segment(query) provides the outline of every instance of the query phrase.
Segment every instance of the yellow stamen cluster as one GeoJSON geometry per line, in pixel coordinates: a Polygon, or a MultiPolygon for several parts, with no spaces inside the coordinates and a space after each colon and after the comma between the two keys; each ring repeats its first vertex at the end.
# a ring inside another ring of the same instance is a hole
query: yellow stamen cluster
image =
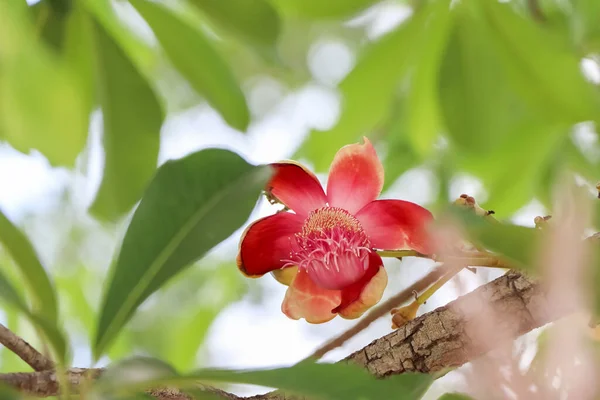
{"type": "Polygon", "coordinates": [[[303,225],[301,235],[305,237],[312,233],[321,232],[337,228],[347,232],[358,233],[362,233],[363,229],[358,220],[352,215],[343,209],[335,207],[326,207],[313,211],[312,211],[303,225]]]}

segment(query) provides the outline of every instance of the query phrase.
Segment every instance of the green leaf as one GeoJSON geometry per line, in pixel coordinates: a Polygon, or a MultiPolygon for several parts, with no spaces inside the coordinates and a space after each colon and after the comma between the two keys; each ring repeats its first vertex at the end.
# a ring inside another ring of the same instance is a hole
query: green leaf
{"type": "Polygon", "coordinates": [[[458,393],[447,393],[443,395],[437,400],[474,400],[469,396],[464,394],[458,393]]]}
{"type": "Polygon", "coordinates": [[[511,80],[523,98],[549,119],[562,122],[577,122],[589,120],[599,121],[600,97],[592,84],[586,81],[581,71],[578,57],[567,47],[554,40],[548,40],[548,34],[534,21],[522,18],[513,11],[509,5],[483,0],[479,0],[478,5],[482,11],[484,23],[488,25],[494,34],[490,37],[493,41],[492,45],[503,59],[503,66],[510,75],[511,80]]]}
{"type": "Polygon", "coordinates": [[[456,20],[443,61],[439,84],[439,94],[445,123],[452,141],[466,151],[477,153],[491,150],[511,132],[526,114],[522,100],[518,98],[510,86],[506,84],[508,78],[504,69],[498,67],[502,62],[490,41],[489,27],[465,4],[461,3],[454,11],[456,20]]]}
{"type": "Polygon", "coordinates": [[[24,301],[13,286],[0,270],[0,299],[26,315],[33,325],[37,326],[41,330],[54,351],[59,362],[64,366],[67,358],[67,346],[65,338],[55,322],[49,319],[43,314],[31,312],[24,301]]]}
{"type": "Polygon", "coordinates": [[[105,163],[103,179],[90,212],[98,217],[106,219],[115,219],[130,209],[139,200],[145,187],[155,172],[160,144],[160,131],[164,115],[155,93],[127,56],[99,24],[95,24],[93,31],[96,58],[95,63],[95,73],[98,84],[98,96],[103,114],[103,139],[105,158],[105,163]]]}
{"type": "Polygon", "coordinates": [[[421,154],[426,154],[430,153],[440,130],[440,122],[437,86],[440,64],[448,38],[448,33],[452,26],[452,15],[450,11],[450,0],[437,0],[433,4],[429,13],[428,28],[422,30],[421,47],[416,62],[418,66],[414,71],[411,79],[407,102],[409,108],[408,117],[408,128],[410,133],[409,137],[415,149],[421,154]]]}
{"type": "Polygon", "coordinates": [[[409,138],[408,124],[406,116],[408,109],[404,99],[395,102],[395,106],[393,106],[385,126],[382,130],[386,132],[385,137],[385,141],[380,141],[386,145],[386,151],[382,161],[385,173],[385,178],[383,192],[391,187],[400,176],[410,169],[418,165],[422,160],[421,155],[416,152],[409,138]]]}
{"type": "Polygon", "coordinates": [[[36,311],[44,315],[51,321],[56,321],[58,313],[57,310],[57,302],[54,289],[50,280],[44,268],[38,258],[35,249],[26,236],[0,211],[0,242],[5,248],[19,268],[21,275],[31,297],[36,311]]]}
{"type": "Polygon", "coordinates": [[[398,400],[405,400],[420,399],[427,390],[433,381],[432,377],[426,374],[408,373],[389,377],[384,380],[377,379],[359,366],[339,364],[320,364],[305,362],[292,367],[258,371],[201,370],[192,374],[195,379],[212,382],[229,382],[274,387],[297,394],[331,400],[378,400],[392,398],[398,400]],[[336,381],[340,384],[331,384],[336,381]]]}
{"type": "Polygon", "coordinates": [[[347,17],[357,13],[380,1],[381,0],[330,0],[326,1],[316,0],[272,0],[282,11],[294,15],[317,19],[336,19],[342,17],[347,17]]]}
{"type": "Polygon", "coordinates": [[[317,171],[327,170],[335,152],[344,145],[358,140],[361,136],[371,130],[384,120],[392,103],[401,81],[407,77],[414,53],[418,47],[418,43],[413,39],[419,36],[426,13],[420,11],[417,15],[377,41],[367,48],[355,67],[341,83],[339,89],[342,95],[342,112],[336,125],[330,130],[326,132],[311,132],[294,158],[308,158],[313,162],[317,171]]]}
{"type": "Polygon", "coordinates": [[[87,111],[86,121],[85,122],[87,127],[89,124],[89,118],[93,109],[95,100],[95,82],[93,72],[93,44],[92,31],[93,27],[91,19],[79,2],[72,6],[71,11],[66,19],[64,40],[61,47],[62,53],[62,57],[70,71],[69,73],[73,78],[80,90],[82,107],[87,111]]]}
{"type": "Polygon", "coordinates": [[[145,193],[131,220],[105,292],[97,329],[94,351],[96,358],[100,356],[142,302],[162,285],[192,262],[200,258],[209,250],[232,234],[247,219],[271,171],[266,167],[256,167],[249,164],[236,154],[225,150],[209,149],[194,153],[181,159],[168,162],[161,166],[145,193]]]}
{"type": "Polygon", "coordinates": [[[530,201],[535,196],[538,185],[547,170],[547,166],[555,161],[552,157],[559,150],[566,137],[562,135],[567,130],[545,125],[543,121],[532,121],[526,124],[517,125],[511,133],[512,140],[505,140],[494,147],[493,151],[467,154],[462,153],[460,157],[456,157],[457,168],[480,177],[485,184],[489,195],[489,200],[481,205],[487,209],[491,209],[501,216],[509,216],[530,201]]]}
{"type": "Polygon", "coordinates": [[[82,95],[68,69],[56,60],[53,54],[33,36],[34,29],[27,15],[27,5],[23,9],[21,1],[11,2],[0,3],[0,25],[2,29],[0,36],[0,57],[2,61],[0,72],[0,129],[4,138],[16,149],[23,152],[36,149],[46,156],[52,165],[73,166],[76,157],[85,145],[87,132],[88,111],[82,101],[82,95]]]}
{"type": "Polygon", "coordinates": [[[203,11],[207,16],[217,24],[238,37],[238,38],[256,46],[259,51],[264,51],[268,49],[274,50],[280,31],[280,21],[277,12],[270,3],[264,0],[229,0],[227,3],[220,0],[188,0],[193,4],[203,11]]]}
{"type": "Polygon", "coordinates": [[[146,43],[133,33],[131,29],[122,22],[122,18],[116,14],[111,0],[79,0],[75,4],[81,4],[88,12],[104,29],[113,39],[136,67],[141,75],[151,82],[155,77],[155,69],[157,62],[157,53],[146,43]]]}
{"type": "Polygon", "coordinates": [[[24,398],[24,396],[12,387],[11,387],[6,384],[0,384],[0,399],[3,400],[20,400],[24,398]]]}
{"type": "Polygon", "coordinates": [[[207,101],[220,113],[228,124],[237,129],[245,131],[249,123],[249,112],[244,95],[230,68],[200,30],[179,16],[173,11],[160,4],[143,0],[130,0],[131,4],[135,7],[150,26],[173,64],[199,94],[205,96],[207,101]]]}
{"type": "Polygon", "coordinates": [[[78,87],[81,94],[81,106],[88,112],[84,125],[89,126],[89,117],[91,113],[94,99],[92,65],[92,49],[90,25],[89,17],[83,11],[79,3],[73,5],[70,0],[43,0],[29,8],[32,12],[36,29],[43,40],[51,46],[69,69],[69,74],[78,87]]]}
{"type": "Polygon", "coordinates": [[[43,0],[30,7],[31,12],[36,30],[42,39],[48,44],[60,53],[66,35],[66,22],[70,11],[71,5],[67,2],[51,0],[43,0]]]}
{"type": "MultiPolygon", "coordinates": [[[[426,374],[408,373],[389,377],[384,380],[377,379],[362,368],[354,365],[344,364],[318,364],[310,362],[304,362],[291,367],[262,370],[237,371],[231,370],[205,369],[181,376],[170,375],[167,369],[161,378],[160,373],[155,378],[148,381],[128,382],[124,381],[114,384],[107,380],[103,389],[129,391],[144,387],[150,384],[175,385],[179,387],[189,387],[199,381],[206,382],[224,382],[248,384],[278,388],[286,392],[327,400],[379,400],[383,399],[408,400],[420,399],[427,390],[433,381],[432,377],[426,374]]],[[[127,375],[129,369],[122,366],[116,366],[117,370],[116,376],[127,375]]],[[[154,365],[158,361],[149,361],[150,365],[154,365]]],[[[144,368],[134,364],[132,368],[144,368]]]]}
{"type": "Polygon", "coordinates": [[[571,26],[575,43],[582,48],[585,53],[596,53],[600,51],[600,2],[593,0],[571,0],[572,10],[572,17],[570,18],[571,26]]]}
{"type": "Polygon", "coordinates": [[[543,232],[537,229],[504,223],[491,222],[488,220],[476,215],[470,210],[457,209],[454,205],[450,210],[451,215],[455,216],[463,223],[470,241],[477,245],[498,253],[502,255],[522,269],[526,271],[532,271],[535,266],[535,260],[536,252],[539,246],[539,241],[543,232]]]}

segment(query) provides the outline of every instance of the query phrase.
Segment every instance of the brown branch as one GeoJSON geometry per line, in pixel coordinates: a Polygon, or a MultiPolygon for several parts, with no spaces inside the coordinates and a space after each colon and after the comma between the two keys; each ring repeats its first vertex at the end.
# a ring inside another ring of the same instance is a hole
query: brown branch
{"type": "Polygon", "coordinates": [[[36,371],[52,370],[55,367],[53,362],[35,349],[26,341],[15,334],[2,324],[0,324],[0,343],[19,357],[36,371]]]}
{"type": "MultiPolygon", "coordinates": [[[[503,276],[433,311],[423,315],[347,357],[343,362],[350,362],[366,368],[373,374],[380,377],[412,371],[431,373],[462,365],[484,354],[503,342],[510,341],[527,332],[559,318],[574,310],[564,309],[549,309],[545,291],[542,285],[513,270],[503,276]],[[482,315],[498,323],[494,328],[492,337],[481,338],[478,334],[482,315]]],[[[0,374],[0,380],[23,391],[41,397],[57,395],[58,383],[52,371],[11,374],[0,374]]],[[[204,388],[219,398],[231,400],[298,400],[301,398],[286,396],[276,392],[245,398],[211,388],[204,388]]],[[[73,369],[67,374],[74,393],[81,384],[86,370],[95,378],[102,370],[73,369]]],[[[160,400],[183,400],[189,397],[176,390],[161,389],[148,392],[160,400]]]]}
{"type": "MultiPolygon", "coordinates": [[[[26,373],[14,373],[0,374],[0,381],[24,393],[38,397],[47,397],[59,395],[59,380],[55,371],[45,371],[26,373]]],[[[78,394],[80,390],[88,381],[98,379],[105,370],[102,368],[74,368],[66,372],[67,381],[70,386],[70,394],[78,394]]],[[[173,388],[156,388],[146,391],[152,396],[162,400],[190,400],[191,398],[183,392],[173,388]]],[[[244,399],[233,394],[214,388],[208,386],[200,385],[197,389],[211,394],[218,398],[232,400],[237,400],[244,399]]]]}
{"type": "Polygon", "coordinates": [[[347,357],[346,360],[365,367],[376,376],[384,376],[412,371],[429,373],[462,365],[486,353],[504,342],[513,340],[521,335],[555,320],[575,310],[559,309],[549,310],[545,292],[541,284],[535,282],[518,272],[511,271],[503,276],[446,305],[412,320],[397,330],[373,342],[364,348],[347,357]],[[480,335],[482,319],[492,319],[496,324],[492,331],[494,337],[480,335]]]}

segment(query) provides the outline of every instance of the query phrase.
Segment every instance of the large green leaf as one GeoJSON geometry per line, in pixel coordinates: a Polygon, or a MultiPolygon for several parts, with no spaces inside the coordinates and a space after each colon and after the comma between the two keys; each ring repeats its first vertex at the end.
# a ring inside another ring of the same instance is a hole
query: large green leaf
{"type": "Polygon", "coordinates": [[[166,53],[174,65],[196,91],[205,97],[208,102],[222,115],[226,122],[236,129],[245,130],[249,123],[249,112],[244,95],[239,85],[229,67],[207,39],[199,28],[193,26],[174,11],[160,4],[143,0],[129,0],[132,4],[144,18],[151,27],[166,53]]]}
{"type": "Polygon", "coordinates": [[[2,1],[0,5],[0,56],[2,63],[0,70],[0,130],[4,139],[19,151],[27,152],[31,149],[37,149],[54,165],[62,165],[71,166],[86,142],[88,114],[79,89],[69,71],[46,47],[33,36],[34,29],[27,15],[27,5],[19,1],[2,1]]]}
{"type": "Polygon", "coordinates": [[[248,384],[278,388],[288,393],[303,395],[325,400],[378,400],[385,399],[406,400],[416,400],[421,398],[433,381],[432,376],[425,374],[409,373],[391,376],[381,381],[360,367],[348,364],[320,364],[309,362],[304,362],[291,367],[274,369],[237,371],[231,370],[204,369],[185,375],[178,375],[158,361],[149,359],[134,359],[116,365],[108,370],[115,379],[111,380],[103,376],[99,382],[98,388],[104,391],[127,391],[142,388],[149,383],[158,384],[169,384],[181,387],[189,387],[198,381],[207,382],[224,382],[248,384]],[[139,371],[141,375],[151,376],[147,381],[128,382],[118,377],[129,375],[129,371],[139,371]]]}
{"type": "Polygon", "coordinates": [[[75,3],[83,6],[113,39],[119,46],[144,77],[149,80],[155,79],[155,69],[157,62],[157,53],[153,49],[131,30],[116,13],[111,0],[79,0],[75,3]]]}
{"type": "Polygon", "coordinates": [[[580,46],[585,53],[598,53],[600,50],[600,2],[593,0],[573,0],[571,3],[573,8],[571,22],[571,27],[576,44],[580,46]]]}
{"type": "Polygon", "coordinates": [[[94,356],[99,357],[142,302],[172,277],[230,235],[247,219],[270,172],[267,167],[256,167],[249,164],[236,154],[225,150],[209,149],[194,153],[184,158],[168,162],[161,166],[150,184],[133,216],[104,294],[94,347],[94,356]]]}
{"type": "Polygon", "coordinates": [[[13,286],[8,280],[2,272],[0,272],[0,299],[11,306],[15,308],[25,315],[31,322],[35,326],[42,332],[54,351],[59,362],[64,366],[67,358],[67,346],[66,341],[61,331],[58,327],[55,321],[50,320],[44,314],[31,312],[24,301],[13,286]]]}
{"type": "Polygon", "coordinates": [[[488,220],[478,216],[469,210],[456,209],[456,207],[450,207],[449,212],[463,222],[468,238],[472,242],[502,255],[521,269],[528,271],[532,271],[535,267],[535,261],[540,241],[543,231],[536,229],[511,224],[491,222],[488,220]]]}
{"type": "Polygon", "coordinates": [[[450,11],[450,0],[437,0],[431,8],[428,24],[430,28],[422,29],[421,47],[416,62],[417,66],[414,70],[410,83],[407,102],[409,108],[408,117],[408,128],[410,133],[409,137],[415,149],[422,154],[427,154],[431,152],[435,141],[440,131],[440,122],[437,86],[440,64],[448,38],[448,33],[452,26],[452,15],[450,11]]]}
{"type": "Polygon", "coordinates": [[[192,374],[196,379],[213,382],[231,382],[274,387],[290,392],[323,399],[336,400],[376,400],[392,398],[398,400],[416,400],[422,397],[433,381],[432,377],[426,374],[408,373],[389,377],[384,380],[377,379],[361,368],[353,365],[302,363],[292,367],[259,371],[234,371],[202,370],[192,374]]]}
{"type": "Polygon", "coordinates": [[[67,36],[66,29],[66,22],[72,6],[69,1],[42,0],[30,7],[30,9],[37,32],[43,40],[56,50],[60,52],[63,45],[65,36],[67,36]]]}
{"type": "Polygon", "coordinates": [[[80,3],[75,3],[71,8],[65,23],[65,30],[64,39],[61,45],[62,57],[67,66],[70,70],[70,74],[78,86],[81,93],[81,99],[82,107],[87,111],[86,126],[89,125],[89,117],[93,109],[95,100],[95,93],[93,63],[94,58],[93,47],[93,39],[92,34],[93,24],[91,19],[80,3]]]}
{"type": "Polygon", "coordinates": [[[414,53],[418,49],[419,43],[413,39],[419,36],[426,13],[420,11],[416,16],[368,47],[352,71],[341,83],[339,88],[342,95],[342,112],[337,123],[331,130],[324,132],[312,132],[299,150],[295,158],[305,157],[311,160],[319,172],[327,169],[336,151],[344,145],[357,140],[361,135],[366,134],[384,120],[392,103],[401,81],[408,76],[414,53]]]}
{"type": "Polygon", "coordinates": [[[20,400],[25,398],[22,393],[19,392],[6,384],[0,384],[0,399],[5,400],[20,400]]]}
{"type": "MultiPolygon", "coordinates": [[[[537,192],[538,184],[552,161],[551,157],[565,137],[569,124],[576,122],[575,117],[562,111],[556,111],[549,96],[540,97],[539,77],[532,77],[533,72],[521,58],[512,57],[506,49],[510,47],[497,27],[486,19],[481,11],[473,2],[461,3],[454,8],[456,20],[448,48],[443,62],[439,90],[443,114],[450,139],[461,153],[457,160],[457,167],[481,178],[490,195],[490,203],[486,205],[504,215],[512,213],[532,199],[537,192]],[[522,66],[516,69],[515,64],[522,66]]],[[[505,9],[511,18],[520,18],[505,9]]]]}
{"type": "Polygon", "coordinates": [[[581,71],[578,57],[567,47],[554,40],[549,40],[548,34],[535,22],[517,15],[508,4],[484,0],[478,0],[478,6],[481,10],[484,22],[491,27],[491,44],[502,58],[502,63],[517,91],[538,111],[543,112],[547,119],[563,122],[576,122],[588,120],[600,121],[600,96],[591,83],[586,81],[581,71]]]}
{"type": "Polygon", "coordinates": [[[407,111],[406,98],[396,100],[392,107],[385,125],[382,129],[385,133],[385,139],[376,143],[385,144],[386,153],[382,160],[385,173],[385,177],[383,191],[389,189],[401,175],[410,169],[420,164],[422,154],[416,152],[410,140],[407,119],[407,111]]]}
{"type": "Polygon", "coordinates": [[[359,12],[380,1],[381,0],[330,0],[326,1],[316,0],[271,0],[286,13],[305,17],[319,19],[337,18],[350,16],[359,12]]]}
{"type": "Polygon", "coordinates": [[[92,68],[92,55],[91,30],[89,18],[78,3],[73,3],[69,0],[43,0],[30,7],[36,26],[36,30],[42,39],[51,46],[69,69],[69,74],[80,91],[82,108],[87,110],[86,127],[89,123],[89,116],[92,110],[94,90],[92,68]]]}
{"type": "Polygon", "coordinates": [[[219,0],[188,0],[193,4],[200,8],[207,16],[217,24],[241,39],[254,45],[260,52],[269,49],[274,50],[280,31],[280,21],[277,12],[269,2],[265,0],[230,0],[226,2],[219,0]]]}
{"type": "Polygon", "coordinates": [[[26,236],[0,211],[0,242],[5,248],[19,268],[21,275],[31,297],[34,305],[34,309],[44,315],[51,321],[56,321],[58,313],[57,310],[57,303],[53,286],[44,268],[38,258],[34,248],[26,236]]]}
{"type": "Polygon", "coordinates": [[[500,68],[501,60],[490,42],[489,28],[473,11],[467,4],[459,4],[454,10],[456,22],[450,36],[450,41],[442,65],[442,70],[439,83],[439,93],[443,114],[448,132],[453,142],[465,150],[479,153],[493,149],[497,144],[513,131],[515,126],[528,114],[524,111],[523,102],[506,82],[508,77],[504,69],[500,68]]]}
{"type": "Polygon", "coordinates": [[[95,67],[99,99],[103,114],[103,138],[105,162],[103,179],[95,200],[90,210],[96,216],[108,219],[114,219],[126,212],[138,201],[156,168],[160,142],[160,131],[163,119],[163,112],[156,96],[146,81],[119,46],[106,32],[101,25],[95,24],[93,31],[95,50],[95,67]]]}

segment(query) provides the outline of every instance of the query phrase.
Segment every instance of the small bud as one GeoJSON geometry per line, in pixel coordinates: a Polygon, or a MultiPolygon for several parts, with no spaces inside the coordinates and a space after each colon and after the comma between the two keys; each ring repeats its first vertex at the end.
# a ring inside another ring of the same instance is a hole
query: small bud
{"type": "Polygon", "coordinates": [[[392,329],[397,329],[415,318],[420,305],[417,301],[413,301],[412,303],[406,306],[391,310],[392,318],[392,329]]]}
{"type": "Polygon", "coordinates": [[[475,211],[476,215],[483,216],[488,216],[496,213],[493,211],[489,211],[485,210],[478,205],[474,197],[470,196],[466,194],[463,194],[453,202],[457,205],[472,209],[475,211]]]}
{"type": "Polygon", "coordinates": [[[535,227],[538,229],[543,229],[548,226],[548,221],[553,217],[550,215],[546,215],[548,216],[536,216],[534,219],[535,227]]]}

